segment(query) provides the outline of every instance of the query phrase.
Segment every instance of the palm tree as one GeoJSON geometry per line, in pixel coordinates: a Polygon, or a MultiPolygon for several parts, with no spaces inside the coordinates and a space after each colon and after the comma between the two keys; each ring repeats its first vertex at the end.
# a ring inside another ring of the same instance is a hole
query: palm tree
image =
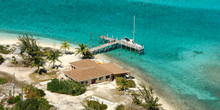
{"type": "Polygon", "coordinates": [[[122,78],[119,84],[119,87],[120,89],[125,91],[128,87],[128,81],[124,78],[122,78]]]}
{"type": "Polygon", "coordinates": [[[41,56],[37,55],[38,56],[33,56],[35,57],[31,58],[31,62],[30,63],[32,67],[37,67],[37,72],[40,73],[40,67],[43,67],[44,69],[44,65],[42,64],[44,64],[44,60],[41,56]]]}
{"type": "Polygon", "coordinates": [[[62,62],[58,59],[60,56],[60,51],[56,50],[57,51],[50,50],[47,55],[48,55],[47,58],[47,60],[51,61],[49,62],[53,64],[53,68],[55,66],[55,62],[58,61],[61,63],[62,62]]]}
{"type": "Polygon", "coordinates": [[[85,54],[87,47],[87,45],[82,44],[84,43],[77,45],[80,47],[75,49],[78,49],[76,50],[76,54],[80,54],[79,53],[83,55],[85,54]]]}
{"type": "Polygon", "coordinates": [[[66,53],[66,49],[68,49],[69,50],[71,46],[72,45],[69,45],[67,41],[66,41],[62,43],[61,49],[64,49],[65,51],[65,55],[66,53]]]}
{"type": "Polygon", "coordinates": [[[78,45],[80,47],[76,48],[76,54],[80,54],[83,55],[83,58],[89,58],[93,57],[93,55],[89,50],[87,47],[87,45],[84,45],[83,43],[78,45]]]}

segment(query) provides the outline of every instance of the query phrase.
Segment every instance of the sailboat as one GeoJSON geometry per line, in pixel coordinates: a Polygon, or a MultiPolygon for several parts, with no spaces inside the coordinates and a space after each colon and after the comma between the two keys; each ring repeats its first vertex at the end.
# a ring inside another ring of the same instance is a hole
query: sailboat
{"type": "Polygon", "coordinates": [[[132,45],[139,48],[144,48],[144,46],[141,46],[141,45],[134,42],[135,38],[134,40],[135,34],[135,17],[134,15],[134,19],[133,30],[133,39],[128,39],[130,38],[126,37],[123,39],[121,39],[121,41],[129,45],[132,45]]]}

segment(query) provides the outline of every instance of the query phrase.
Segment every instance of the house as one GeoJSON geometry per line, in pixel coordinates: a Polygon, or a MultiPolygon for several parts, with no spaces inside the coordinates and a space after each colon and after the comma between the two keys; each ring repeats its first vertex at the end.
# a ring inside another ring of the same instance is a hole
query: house
{"type": "Polygon", "coordinates": [[[83,59],[85,60],[82,60],[74,62],[71,63],[72,70],[64,72],[67,77],[72,80],[74,80],[82,84],[88,85],[93,84],[94,84],[107,81],[112,81],[115,77],[115,76],[119,75],[123,75],[128,73],[129,72],[125,71],[119,67],[112,63],[98,64],[93,61],[88,59],[83,59]]]}

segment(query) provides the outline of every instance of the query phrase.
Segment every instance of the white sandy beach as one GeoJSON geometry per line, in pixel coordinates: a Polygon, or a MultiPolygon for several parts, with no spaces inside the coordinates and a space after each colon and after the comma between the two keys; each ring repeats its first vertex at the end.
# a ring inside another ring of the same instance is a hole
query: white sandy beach
{"type": "MultiPolygon", "coordinates": [[[[66,95],[62,94],[52,93],[51,92],[46,90],[46,83],[45,85],[41,84],[37,84],[36,86],[44,90],[46,94],[45,98],[49,100],[51,104],[55,105],[58,109],[63,110],[67,110],[75,108],[79,109],[83,109],[81,103],[84,99],[85,98],[89,96],[103,94],[99,97],[104,97],[109,95],[105,93],[110,93],[111,95],[110,91],[115,91],[117,87],[114,81],[109,83],[102,83],[90,86],[85,94],[78,96],[74,96],[66,95]]],[[[15,75],[16,79],[20,81],[24,81],[27,83],[32,83],[34,82],[30,79],[29,75],[35,71],[35,68],[17,67],[9,67],[10,59],[13,56],[17,56],[15,57],[19,58],[19,56],[8,54],[10,55],[3,55],[3,57],[7,59],[1,66],[0,64],[0,71],[5,72],[11,74],[15,73],[15,75]]],[[[70,66],[69,65],[70,63],[74,61],[81,60],[81,56],[73,54],[71,55],[64,55],[59,58],[62,62],[62,63],[63,68],[58,69],[61,71],[68,70],[70,66]]],[[[0,33],[0,44],[8,45],[17,44],[18,42],[17,37],[18,35],[16,34],[0,33]]],[[[60,49],[61,43],[61,41],[51,40],[53,39],[41,38],[38,41],[40,46],[45,47],[49,47],[53,48],[60,49]]],[[[121,104],[129,103],[126,101],[131,101],[129,95],[125,94],[119,96],[125,99],[120,101],[122,102],[111,100],[118,96],[117,95],[110,97],[106,98],[114,102],[114,104],[112,105],[108,105],[108,110],[114,110],[114,109],[117,105],[123,103],[121,104]]],[[[94,60],[98,62],[109,62],[107,56],[100,54],[102,55],[97,55],[95,59],[94,60]]],[[[163,104],[163,108],[167,110],[173,110],[173,108],[164,100],[160,98],[160,99],[159,103],[163,104]]],[[[133,75],[136,77],[135,81],[139,87],[140,82],[139,78],[134,75],[136,74],[133,75]]],[[[77,46],[78,45],[72,44],[71,43],[72,46],[70,50],[74,51],[77,46]]],[[[120,64],[116,64],[119,65],[120,67],[120,64]]],[[[48,63],[47,66],[49,66],[48,63]]]]}

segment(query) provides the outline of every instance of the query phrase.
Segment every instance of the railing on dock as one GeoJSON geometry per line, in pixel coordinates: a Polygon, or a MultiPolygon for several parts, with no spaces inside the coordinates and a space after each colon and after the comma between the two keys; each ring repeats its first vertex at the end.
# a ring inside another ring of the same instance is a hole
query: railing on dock
{"type": "Polygon", "coordinates": [[[103,44],[92,48],[91,47],[90,52],[94,53],[92,54],[101,53],[101,51],[104,52],[108,50],[116,48],[124,47],[127,48],[125,49],[130,48],[130,51],[133,50],[136,52],[136,50],[139,54],[143,54],[144,52],[144,46],[140,46],[139,44],[135,43],[129,43],[125,41],[119,40],[117,38],[115,39],[112,37],[105,36],[103,35],[104,36],[99,36],[99,43],[102,42],[103,42],[103,44]]]}

